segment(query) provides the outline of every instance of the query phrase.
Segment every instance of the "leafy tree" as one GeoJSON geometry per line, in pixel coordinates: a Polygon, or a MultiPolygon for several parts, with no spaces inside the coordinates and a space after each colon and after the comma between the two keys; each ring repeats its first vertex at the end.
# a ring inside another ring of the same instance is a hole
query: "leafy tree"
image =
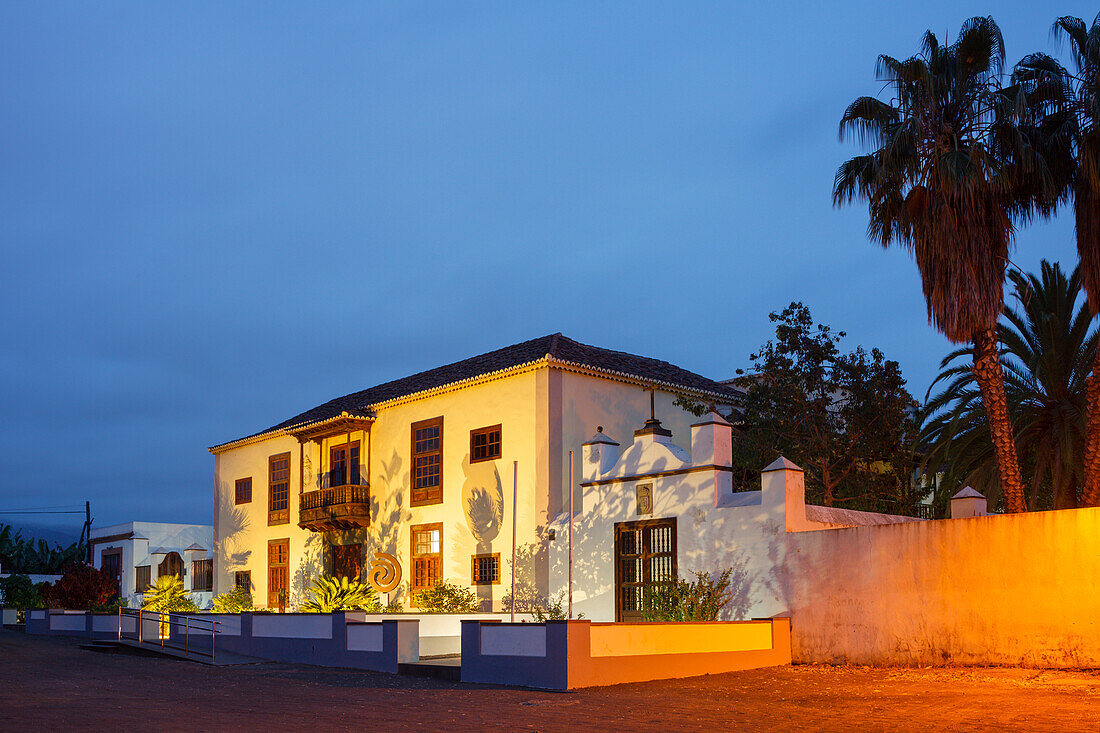
{"type": "Polygon", "coordinates": [[[241,586],[235,586],[232,590],[214,596],[212,600],[213,611],[216,613],[239,613],[253,610],[253,602],[251,594],[247,589],[241,586]]]}
{"type": "Polygon", "coordinates": [[[357,580],[350,580],[346,577],[333,577],[323,576],[315,579],[310,589],[310,598],[301,605],[301,610],[306,612],[327,613],[343,610],[363,610],[380,613],[382,609],[376,592],[372,587],[357,580]]]}
{"type": "Polygon", "coordinates": [[[85,544],[74,543],[65,548],[56,544],[52,547],[44,540],[39,539],[23,538],[21,532],[13,529],[10,525],[4,524],[0,526],[0,563],[7,572],[30,574],[59,574],[72,563],[81,561],[85,554],[85,544]]]}
{"type": "Polygon", "coordinates": [[[6,607],[14,607],[22,610],[30,608],[43,608],[45,604],[37,587],[26,574],[16,574],[0,580],[0,600],[6,607]]]}
{"type": "Polygon", "coordinates": [[[832,200],[839,206],[860,198],[868,203],[868,237],[885,247],[896,243],[913,253],[921,278],[930,321],[954,343],[973,342],[972,368],[988,418],[1006,511],[1026,511],[1023,482],[1016,451],[996,336],[1013,225],[1010,215],[1021,213],[1019,181],[1028,182],[1027,196],[1041,199],[1053,194],[1038,192],[1051,183],[1044,175],[1043,162],[1014,126],[1012,101],[999,89],[1004,57],[1002,33],[991,17],[974,17],[965,22],[955,43],[944,47],[930,30],[924,35],[921,53],[901,61],[882,54],[877,61],[877,76],[889,88],[890,102],[863,96],[848,106],[840,122],[841,138],[853,134],[875,150],[845,162],[836,173],[832,200]]]}
{"type": "MultiPolygon", "coordinates": [[[[1019,89],[1020,107],[1033,115],[1033,123],[1049,164],[1049,176],[1057,188],[1056,196],[1037,194],[1031,204],[1040,215],[1051,216],[1064,198],[1072,194],[1081,279],[1092,314],[1100,313],[1100,17],[1099,13],[1089,27],[1082,19],[1069,16],[1058,18],[1052,28],[1053,35],[1068,43],[1073,64],[1071,72],[1049,55],[1037,53],[1025,57],[1014,69],[1013,80],[1019,89]]],[[[1081,500],[1086,506],[1100,506],[1100,356],[1098,352],[1092,365],[1087,391],[1088,413],[1081,500]]]]}
{"type": "Polygon", "coordinates": [[[804,469],[808,502],[895,513],[911,511],[919,497],[911,479],[912,445],[916,434],[914,400],[906,390],[898,363],[887,360],[878,349],[841,352],[840,343],[846,334],[814,322],[808,307],[795,301],[782,311],[769,314],[776,327],[776,338],[750,356],[753,366],[738,382],[747,390],[735,419],[734,470],[742,486],[757,483],[760,469],[782,454],[804,469]]]}
{"type": "Polygon", "coordinates": [[[479,611],[478,599],[474,593],[467,588],[440,580],[432,588],[416,592],[413,596],[413,603],[426,613],[467,613],[479,611]]]}
{"type": "Polygon", "coordinates": [[[146,610],[162,613],[195,611],[199,609],[185,589],[183,582],[178,576],[170,574],[161,576],[152,582],[144,594],[142,608],[146,610]]]}
{"type": "MultiPolygon", "coordinates": [[[[1042,262],[1040,275],[1009,273],[1019,307],[1006,306],[999,327],[1007,400],[1022,464],[1030,473],[1029,509],[1078,507],[1078,493],[1084,483],[1084,467],[1088,377],[1097,351],[1097,333],[1092,326],[1092,316],[1082,298],[1081,277],[1076,269],[1068,278],[1056,263],[1042,262]]],[[[923,448],[922,470],[925,475],[941,473],[938,503],[941,507],[954,492],[968,483],[986,494],[993,507],[1001,504],[997,479],[997,467],[989,439],[989,428],[972,372],[965,366],[972,350],[965,348],[951,352],[941,363],[942,371],[930,387],[929,394],[940,385],[942,390],[928,400],[923,412],[920,442],[923,448]]]]}
{"type": "Polygon", "coordinates": [[[107,611],[116,609],[119,598],[117,582],[111,577],[90,565],[83,563],[74,563],[67,568],[61,578],[51,585],[43,583],[41,592],[45,603],[50,607],[78,610],[107,611]]]}

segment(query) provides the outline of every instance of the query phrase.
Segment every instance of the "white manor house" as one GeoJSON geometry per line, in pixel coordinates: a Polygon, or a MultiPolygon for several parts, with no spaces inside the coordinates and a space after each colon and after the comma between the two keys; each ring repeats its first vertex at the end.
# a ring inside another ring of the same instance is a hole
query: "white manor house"
{"type": "MultiPolygon", "coordinates": [[[[318,574],[364,578],[376,552],[396,556],[403,581],[388,599],[412,612],[411,595],[441,579],[472,588],[484,611],[502,611],[511,586],[512,518],[515,512],[517,600],[552,598],[566,591],[570,450],[573,454],[574,592],[579,610],[595,621],[637,618],[637,589],[670,570],[719,570],[731,564],[768,574],[783,560],[772,545],[783,532],[904,520],[848,511],[844,517],[793,511],[802,474],[781,474],[795,494],[788,502],[782,489],[740,493],[731,483],[730,425],[715,413],[700,419],[675,404],[679,396],[728,409],[739,397],[736,389],[659,360],[590,346],[556,333],[340,397],[259,432],[209,448],[215,457],[214,593],[239,585],[251,589],[257,607],[295,609],[318,574]],[[610,436],[634,436],[635,444],[623,453],[610,436]],[[512,507],[514,469],[517,500],[512,507]]],[[[785,610],[781,597],[761,583],[757,590],[742,584],[735,614],[771,615],[785,610]]]]}

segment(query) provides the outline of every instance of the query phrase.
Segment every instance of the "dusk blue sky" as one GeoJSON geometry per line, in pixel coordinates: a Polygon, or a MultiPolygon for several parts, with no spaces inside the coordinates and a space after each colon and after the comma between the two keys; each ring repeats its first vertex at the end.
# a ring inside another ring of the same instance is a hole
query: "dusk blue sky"
{"type": "MultiPolygon", "coordinates": [[[[829,195],[836,166],[859,149],[837,141],[837,122],[848,101],[880,90],[873,73],[877,54],[912,55],[927,28],[952,40],[965,17],[992,13],[1005,33],[1009,65],[1030,51],[1056,51],[1048,31],[1057,14],[1093,18],[1097,5],[1029,3],[520,3],[5,3],[0,9],[0,244],[0,417],[10,468],[0,474],[0,510],[91,502],[97,526],[130,520],[211,523],[213,460],[206,447],[256,431],[339,395],[557,330],[585,343],[661,358],[713,378],[729,378],[773,332],[767,313],[800,299],[819,321],[848,332],[847,346],[878,347],[902,365],[913,395],[922,397],[950,344],[928,325],[915,265],[902,250],[883,251],[865,239],[866,209],[833,209],[829,195]]],[[[1072,218],[1019,231],[1013,262],[1027,271],[1045,257],[1073,266],[1072,218]]],[[[30,522],[78,525],[78,517],[12,517],[30,522]]]]}

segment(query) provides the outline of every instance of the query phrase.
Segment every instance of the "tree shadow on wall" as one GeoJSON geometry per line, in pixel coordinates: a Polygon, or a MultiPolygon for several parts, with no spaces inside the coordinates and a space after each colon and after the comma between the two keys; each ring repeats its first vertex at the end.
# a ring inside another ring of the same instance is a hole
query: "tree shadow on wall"
{"type": "Polygon", "coordinates": [[[224,569],[226,573],[247,567],[252,551],[246,543],[250,525],[247,514],[229,498],[229,488],[227,484],[219,487],[218,525],[219,535],[215,544],[214,552],[218,559],[216,566],[224,569]]]}
{"type": "MultiPolygon", "coordinates": [[[[456,524],[455,531],[460,532],[468,530],[476,542],[475,554],[484,555],[493,553],[493,542],[499,535],[503,522],[503,487],[494,461],[471,464],[468,455],[462,465],[465,478],[462,489],[462,497],[465,525],[456,524]]],[[[475,586],[479,607],[483,611],[493,611],[493,584],[479,584],[475,586]]]]}

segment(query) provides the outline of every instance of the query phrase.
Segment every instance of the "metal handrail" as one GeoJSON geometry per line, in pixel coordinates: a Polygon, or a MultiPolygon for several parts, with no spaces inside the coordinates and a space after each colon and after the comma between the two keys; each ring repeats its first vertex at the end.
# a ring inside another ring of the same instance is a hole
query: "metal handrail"
{"type": "MultiPolygon", "coordinates": [[[[190,631],[194,630],[199,633],[209,632],[211,645],[209,655],[212,663],[215,659],[215,640],[220,622],[214,619],[194,618],[179,612],[160,612],[143,609],[118,608],[118,640],[129,639],[128,632],[123,631],[123,616],[136,619],[135,640],[139,646],[143,644],[143,621],[154,620],[158,623],[158,635],[161,648],[182,649],[188,656],[192,653],[190,647],[190,631]],[[184,627],[184,646],[180,648],[177,644],[166,643],[165,639],[170,639],[172,625],[184,627]],[[167,627],[167,634],[162,632],[167,627]],[[204,628],[204,623],[209,628],[204,628]]],[[[198,650],[194,653],[206,656],[204,652],[198,650]]]]}

